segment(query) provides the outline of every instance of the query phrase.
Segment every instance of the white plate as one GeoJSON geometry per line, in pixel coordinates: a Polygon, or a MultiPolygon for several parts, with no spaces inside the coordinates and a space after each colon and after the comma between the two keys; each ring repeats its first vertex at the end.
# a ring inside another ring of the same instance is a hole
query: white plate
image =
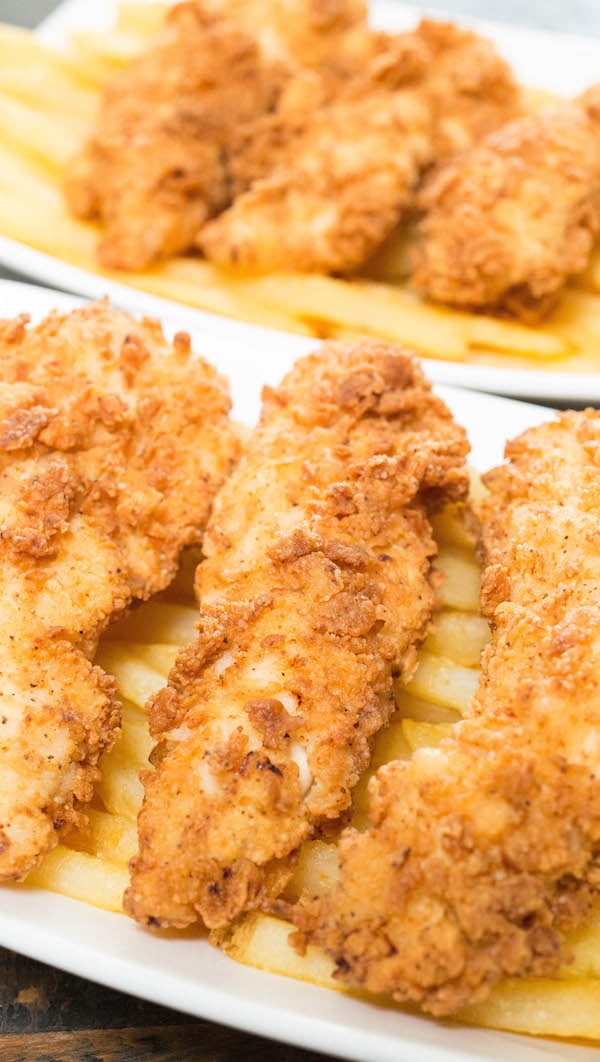
{"type": "MultiPolygon", "coordinates": [[[[493,39],[522,81],[565,94],[575,94],[597,79],[600,66],[600,40],[586,39],[571,35],[529,30],[461,17],[461,22],[475,27],[493,39]]],[[[59,288],[95,298],[107,293],[117,303],[145,313],[177,315],[189,327],[214,319],[213,315],[144,293],[117,282],[111,281],[30,248],[20,242],[0,236],[0,263],[13,270],[59,288]]],[[[426,364],[429,372],[438,382],[498,393],[564,403],[600,402],[600,374],[583,374],[495,368],[431,361],[426,364]]],[[[101,28],[111,26],[117,0],[65,0],[37,31],[48,43],[62,44],[69,28],[101,28]]],[[[384,29],[399,30],[412,26],[424,10],[390,2],[373,0],[373,22],[384,29]]],[[[265,337],[266,329],[255,331],[256,338],[265,337]]],[[[444,11],[427,9],[430,13],[444,17],[444,11]]],[[[243,325],[239,336],[252,334],[243,325]]]]}
{"type": "MultiPolygon", "coordinates": [[[[251,1032],[363,1062],[504,1062],[511,1052],[522,1062],[579,1062],[598,1057],[596,1050],[447,1025],[378,1006],[238,965],[200,939],[159,940],[126,919],[44,891],[4,887],[0,889],[0,944],[77,974],[130,993],[251,1032]]],[[[256,330],[237,327],[231,335],[208,330],[197,322],[193,335],[194,347],[232,377],[236,415],[250,422],[256,417],[262,383],[276,383],[300,352],[315,344],[283,335],[270,347],[256,340],[256,330]],[[239,337],[245,332],[241,351],[239,337]]],[[[439,387],[439,391],[468,430],[473,444],[473,463],[482,470],[501,459],[505,439],[550,416],[549,410],[504,399],[439,387]]],[[[27,311],[35,321],[52,308],[70,309],[83,301],[75,297],[8,281],[0,281],[0,318],[27,311]]],[[[181,327],[181,320],[172,318],[167,330],[181,327]]]]}

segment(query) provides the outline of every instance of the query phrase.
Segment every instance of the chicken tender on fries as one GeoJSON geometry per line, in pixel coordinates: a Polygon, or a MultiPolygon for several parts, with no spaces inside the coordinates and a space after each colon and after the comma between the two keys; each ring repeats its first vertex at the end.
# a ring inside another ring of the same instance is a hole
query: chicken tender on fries
{"type": "Polygon", "coordinates": [[[373,34],[373,55],[349,77],[313,79],[300,78],[284,92],[279,111],[249,125],[230,163],[235,189],[240,192],[230,208],[203,228],[198,241],[206,256],[219,265],[257,271],[292,270],[327,273],[355,271],[369,259],[414,205],[420,176],[426,167],[464,147],[518,113],[520,95],[509,69],[486,40],[449,24],[423,20],[413,32],[392,36],[373,34]]]}
{"type": "Polygon", "coordinates": [[[321,944],[333,958],[341,981],[412,1002],[439,1016],[484,999],[499,978],[553,975],[568,957],[562,945],[564,931],[583,920],[599,882],[600,800],[598,753],[600,634],[598,530],[600,413],[566,413],[552,423],[529,431],[506,448],[510,463],[484,476],[490,493],[481,505],[486,562],[482,590],[482,609],[492,622],[492,642],[484,654],[482,679],[469,713],[436,747],[417,751],[410,762],[395,762],[382,767],[371,786],[370,827],[364,835],[350,830],[340,839],[341,881],[320,900],[302,902],[294,914],[304,940],[321,944]]]}
{"type": "Polygon", "coordinates": [[[554,308],[569,277],[585,270],[600,229],[600,85],[576,102],[558,104],[502,127],[470,151],[456,157],[432,175],[419,196],[425,215],[421,226],[423,239],[416,248],[414,283],[419,290],[437,300],[468,308],[501,309],[533,322],[554,308]]]}
{"type": "Polygon", "coordinates": [[[81,819],[75,803],[91,799],[100,753],[113,742],[121,722],[114,681],[90,662],[103,629],[132,602],[162,589],[172,580],[182,547],[199,540],[213,496],[237,455],[237,439],[228,421],[229,399],[226,384],[209,365],[192,357],[188,337],[182,334],[167,344],[156,321],[140,321],[101,303],[65,316],[54,313],[34,329],[26,316],[0,322],[0,528],[2,624],[0,639],[2,702],[0,713],[0,880],[21,878],[57,842],[61,829],[81,819]]]}
{"type": "Polygon", "coordinates": [[[145,802],[139,817],[139,854],[132,863],[132,884],[125,897],[125,909],[142,922],[154,926],[184,926],[199,919],[215,928],[277,896],[288,881],[300,843],[335,822],[349,809],[352,788],[368,763],[372,740],[393,711],[393,677],[413,674],[418,644],[428,630],[434,599],[431,560],[436,551],[428,518],[429,510],[466,493],[466,436],[425,380],[415,358],[395,346],[366,341],[355,346],[331,345],[298,363],[277,391],[266,390],[261,422],[249,440],[246,454],[218,497],[204,543],[206,558],[198,568],[197,587],[202,605],[198,639],[182,651],[165,688],[150,703],[151,726],[159,742],[153,756],[157,770],[145,774],[145,802]]]}
{"type": "Polygon", "coordinates": [[[275,102],[282,72],[264,59],[255,40],[230,23],[210,16],[200,3],[188,2],[175,5],[155,43],[106,84],[94,135],[66,172],[65,187],[68,203],[77,217],[101,219],[105,226],[98,253],[104,267],[137,270],[189,247],[204,221],[228,204],[227,149],[239,124],[261,115],[275,102]]]}

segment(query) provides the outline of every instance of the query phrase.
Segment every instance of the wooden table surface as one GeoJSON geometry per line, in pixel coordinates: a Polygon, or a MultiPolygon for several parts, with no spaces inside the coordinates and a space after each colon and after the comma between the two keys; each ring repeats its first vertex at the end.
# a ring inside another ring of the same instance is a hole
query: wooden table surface
{"type": "Polygon", "coordinates": [[[323,1062],[326,1056],[282,1045],[178,1013],[102,987],[0,948],[0,1062],[260,1062],[323,1062]]]}

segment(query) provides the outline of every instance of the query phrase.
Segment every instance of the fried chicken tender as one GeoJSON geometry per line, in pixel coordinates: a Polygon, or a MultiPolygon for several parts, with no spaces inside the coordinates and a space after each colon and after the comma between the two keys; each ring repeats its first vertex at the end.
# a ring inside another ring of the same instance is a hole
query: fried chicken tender
{"type": "Polygon", "coordinates": [[[600,556],[597,513],[600,502],[600,412],[565,413],[552,423],[530,430],[506,447],[510,462],[485,477],[490,492],[481,509],[485,560],[481,607],[494,626],[492,641],[484,656],[481,682],[468,716],[435,748],[419,750],[409,762],[394,762],[380,769],[370,787],[371,825],[364,834],[349,829],[340,840],[341,879],[322,900],[304,900],[295,912],[301,940],[320,943],[335,960],[341,981],[374,992],[391,992],[398,1000],[415,1002],[436,1015],[448,1014],[465,1004],[483,999],[502,976],[552,975],[568,957],[563,947],[563,931],[583,918],[600,883],[600,745],[600,556]]]}
{"type": "Polygon", "coordinates": [[[338,70],[353,69],[364,57],[366,49],[370,55],[369,33],[367,27],[367,6],[364,0],[202,0],[204,8],[210,13],[230,20],[245,32],[255,37],[264,55],[290,69],[331,67],[338,70]]]}
{"type": "Polygon", "coordinates": [[[508,64],[497,52],[492,42],[473,32],[450,23],[423,18],[414,32],[415,42],[422,56],[421,79],[423,91],[431,111],[432,133],[432,161],[438,162],[471,147],[484,137],[521,113],[523,105],[519,87],[508,64]]]}
{"type": "Polygon", "coordinates": [[[276,391],[265,389],[262,418],[238,467],[219,494],[204,541],[205,558],[196,575],[201,607],[198,640],[182,650],[166,686],[149,704],[151,727],[159,742],[152,757],[157,769],[144,775],[145,799],[139,818],[139,855],[132,861],[132,884],[125,896],[125,910],[147,925],[184,927],[200,918],[208,927],[222,927],[241,913],[275,898],[289,879],[300,842],[348,812],[352,789],[369,759],[371,741],[393,711],[392,676],[413,673],[417,644],[427,632],[433,605],[431,559],[436,550],[427,515],[431,507],[465,494],[466,436],[431,390],[415,358],[393,345],[367,341],[353,346],[332,344],[299,362],[276,391]]]}
{"type": "Polygon", "coordinates": [[[600,233],[600,112],[593,92],[578,102],[557,105],[503,127],[464,155],[460,155],[432,175],[422,191],[419,204],[426,212],[421,228],[423,234],[415,255],[414,285],[425,294],[439,301],[465,307],[506,310],[533,323],[553,308],[568,277],[585,269],[594,240],[600,233]]]}
{"type": "MultiPolygon", "coordinates": [[[[236,266],[259,272],[282,270],[313,271],[325,273],[354,271],[376,250],[413,202],[413,193],[422,166],[428,158],[427,109],[417,93],[380,93],[333,104],[314,115],[300,138],[280,135],[275,125],[275,142],[269,145],[271,157],[283,145],[285,160],[267,177],[257,180],[227,211],[204,227],[198,242],[208,258],[224,267],[236,266]]],[[[255,165],[256,152],[254,148],[251,159],[255,165]]]]}
{"type": "Polygon", "coordinates": [[[282,269],[346,273],[358,269],[375,251],[413,205],[420,176],[429,164],[465,147],[518,112],[519,92],[509,69],[489,42],[451,25],[423,20],[414,32],[397,35],[370,34],[370,50],[363,42],[366,69],[342,76],[331,70],[302,74],[286,86],[276,111],[242,128],[230,163],[235,201],[229,209],[203,227],[198,245],[216,264],[262,271],[282,269]]]}
{"type": "Polygon", "coordinates": [[[237,440],[228,421],[229,399],[226,384],[208,364],[192,357],[188,337],[181,333],[169,345],[156,321],[138,321],[103,302],[64,316],[54,313],[36,327],[27,328],[27,316],[0,322],[0,525],[2,625],[0,637],[0,880],[21,879],[40,857],[56,844],[61,828],[81,818],[74,802],[90,800],[100,753],[113,742],[121,722],[114,681],[91,663],[99,635],[130,603],[164,588],[172,580],[182,547],[199,541],[213,496],[237,455],[237,440]]]}
{"type": "Polygon", "coordinates": [[[138,270],[189,247],[202,224],[230,201],[226,161],[228,146],[238,126],[272,107],[281,85],[282,71],[264,58],[256,41],[233,24],[209,16],[201,3],[183,2],[170,10],[155,43],[109,82],[105,89],[94,135],[68,171],[64,188],[70,209],[79,217],[101,219],[105,228],[97,250],[101,263],[108,268],[138,270]]]}

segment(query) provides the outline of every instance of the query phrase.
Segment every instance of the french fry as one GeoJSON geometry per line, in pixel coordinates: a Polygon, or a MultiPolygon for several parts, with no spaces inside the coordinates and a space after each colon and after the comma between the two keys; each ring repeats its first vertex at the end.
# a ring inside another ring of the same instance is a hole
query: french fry
{"type": "Polygon", "coordinates": [[[71,47],[64,55],[71,75],[85,84],[94,88],[99,95],[107,83],[120,68],[116,65],[104,59],[88,50],[71,47]]]}
{"type": "Polygon", "coordinates": [[[302,893],[307,893],[311,896],[318,896],[329,890],[337,880],[339,873],[339,857],[337,847],[334,843],[326,843],[320,840],[305,842],[301,849],[293,877],[288,886],[286,893],[287,898],[292,902],[296,901],[302,893]]]}
{"type": "Polygon", "coordinates": [[[481,475],[475,468],[468,467],[469,483],[469,498],[471,505],[476,505],[481,502],[488,492],[486,487],[483,482],[481,475]]]}
{"type": "Polygon", "coordinates": [[[553,314],[549,325],[557,335],[566,337],[572,344],[589,352],[600,354],[600,295],[581,290],[570,289],[564,292],[559,305],[553,314]]]}
{"type": "Polygon", "coordinates": [[[402,727],[405,738],[411,752],[424,747],[432,747],[436,745],[448,734],[452,727],[452,724],[421,722],[410,719],[404,719],[402,723],[402,727]]]}
{"type": "Polygon", "coordinates": [[[99,649],[95,662],[106,671],[117,679],[121,694],[136,705],[143,708],[150,697],[165,685],[165,677],[138,657],[134,656],[129,649],[116,643],[105,643],[99,649]]]}
{"type": "Polygon", "coordinates": [[[478,609],[481,577],[479,569],[471,554],[461,548],[448,545],[444,545],[439,550],[435,563],[435,567],[443,576],[443,581],[438,593],[440,602],[448,608],[452,608],[464,611],[474,612],[478,609]]]}
{"type": "Polygon", "coordinates": [[[436,542],[461,546],[471,550],[475,544],[475,537],[474,532],[465,519],[465,510],[462,503],[449,503],[441,512],[433,514],[430,518],[432,528],[436,542]]]}
{"type": "Polygon", "coordinates": [[[92,808],[87,811],[88,825],[84,830],[79,831],[76,837],[78,850],[83,850],[96,857],[126,866],[137,850],[137,832],[135,823],[128,818],[92,808]]]}
{"type": "Polygon", "coordinates": [[[107,633],[106,640],[122,642],[138,642],[151,641],[179,646],[192,640],[197,636],[198,608],[158,601],[150,601],[131,611],[125,618],[114,623],[107,633]]]}
{"type": "Polygon", "coordinates": [[[135,820],[142,804],[143,798],[143,788],[139,778],[139,771],[137,766],[132,765],[130,761],[124,758],[118,742],[114,748],[102,756],[100,765],[101,771],[101,779],[97,787],[97,791],[108,811],[115,815],[122,816],[131,820],[135,820]]]}
{"type": "MultiPolygon", "coordinates": [[[[99,231],[97,226],[71,218],[62,204],[59,192],[54,203],[48,203],[38,213],[23,195],[7,189],[0,179],[0,233],[72,264],[166,299],[191,305],[218,314],[276,329],[301,334],[311,334],[308,326],[288,315],[283,311],[248,300],[234,287],[228,290],[215,283],[185,283],[171,276],[169,263],[157,270],[134,274],[102,270],[98,266],[95,249],[99,231]]],[[[0,103],[0,133],[1,129],[1,107],[0,103]]]]}
{"type": "Polygon", "coordinates": [[[122,895],[128,884],[129,877],[127,869],[120,864],[82,852],[59,846],[47,854],[40,864],[27,877],[24,885],[48,889],[106,910],[116,912],[122,912],[122,895]]]}
{"type": "MultiPolygon", "coordinates": [[[[395,698],[398,710],[392,718],[392,725],[399,725],[405,717],[410,719],[432,723],[453,723],[459,721],[462,713],[455,709],[436,704],[418,697],[410,693],[400,683],[396,681],[395,692],[395,698]]],[[[379,760],[383,762],[397,757],[391,755],[379,760]]],[[[382,733],[382,741],[388,732],[387,730],[382,733]]],[[[385,753],[385,749],[382,744],[382,752],[385,753]]]]}
{"type": "MultiPolygon", "coordinates": [[[[360,779],[353,791],[351,825],[362,832],[367,826],[369,821],[369,783],[372,775],[368,774],[360,779]]],[[[410,750],[407,745],[406,757],[402,758],[408,758],[410,754],[410,750]]]]}
{"type": "Polygon", "coordinates": [[[434,620],[434,627],[425,642],[425,649],[432,653],[449,657],[458,664],[473,668],[479,666],[481,654],[490,640],[490,629],[486,620],[470,613],[452,610],[446,610],[437,614],[434,620]]]}
{"type": "Polygon", "coordinates": [[[311,334],[310,328],[283,307],[261,303],[258,299],[249,298],[241,284],[214,270],[204,268],[208,264],[198,260],[189,258],[190,271],[187,277],[182,277],[176,266],[185,260],[176,260],[165,263],[159,268],[136,274],[118,273],[106,273],[122,282],[163,298],[167,298],[217,314],[275,329],[300,334],[311,334]]]}
{"type": "Polygon", "coordinates": [[[583,977],[600,978],[600,927],[596,924],[583,926],[568,935],[567,946],[573,955],[573,961],[565,964],[559,973],[562,978],[583,977]]]}
{"type": "Polygon", "coordinates": [[[146,664],[154,671],[162,675],[165,681],[169,674],[175,662],[179,650],[179,646],[170,644],[152,643],[148,644],[140,643],[130,643],[128,649],[135,658],[142,661],[146,664]]]}
{"type": "Polygon", "coordinates": [[[68,163],[80,148],[85,136],[85,124],[63,117],[59,119],[4,93],[0,93],[0,139],[13,144],[26,155],[30,155],[54,170],[59,174],[63,173],[68,163]]]}
{"type": "MultiPolygon", "coordinates": [[[[600,980],[588,978],[574,978],[568,981],[529,978],[521,980],[509,980],[495,987],[489,998],[483,1002],[463,1009],[454,1016],[453,1021],[537,1035],[592,1039],[600,1039],[600,980]]],[[[293,927],[288,923],[262,914],[252,913],[225,938],[218,941],[225,952],[241,963],[338,991],[345,991],[344,985],[332,977],[333,961],[318,948],[310,946],[305,955],[299,956],[288,940],[293,927]]],[[[380,1001],[393,1005],[390,999],[380,1001]]]]}
{"type": "Polygon", "coordinates": [[[408,759],[412,753],[404,735],[402,727],[402,719],[395,715],[389,727],[379,733],[375,740],[370,766],[354,788],[352,804],[352,825],[359,830],[364,829],[368,821],[369,803],[369,795],[368,790],[370,779],[380,765],[394,760],[408,759]]]}
{"type": "Polygon", "coordinates": [[[139,0],[136,2],[119,4],[117,10],[117,28],[123,31],[149,35],[155,32],[161,24],[170,5],[164,3],[139,0]]]}
{"type": "Polygon", "coordinates": [[[7,64],[21,65],[24,69],[37,65],[44,68],[51,67],[66,73],[72,78],[75,87],[94,85],[96,79],[90,75],[89,70],[81,65],[79,61],[75,60],[66,52],[46,46],[30,31],[0,22],[0,66],[7,64]]]}
{"type": "Polygon", "coordinates": [[[148,718],[142,710],[127,700],[122,703],[122,729],[118,742],[119,760],[128,761],[137,769],[148,766],[148,760],[155,743],[150,736],[148,718]]]}
{"type": "Polygon", "coordinates": [[[215,935],[216,941],[228,955],[241,963],[282,975],[326,987],[343,990],[342,986],[332,978],[333,962],[319,949],[310,945],[302,957],[289,944],[288,939],[293,927],[283,920],[252,912],[228,935],[215,935]]]}
{"type": "Polygon", "coordinates": [[[462,713],[468,706],[478,685],[479,673],[477,669],[462,667],[445,658],[421,651],[416,671],[406,687],[408,692],[418,697],[446,707],[452,708],[462,713]]]}
{"type": "Polygon", "coordinates": [[[143,50],[146,43],[144,36],[130,31],[112,30],[105,32],[72,30],[69,35],[70,40],[75,52],[86,58],[89,57],[106,65],[108,73],[118,70],[143,50]]]}
{"type": "Polygon", "coordinates": [[[243,291],[264,303],[285,309],[289,313],[313,323],[321,321],[403,342],[420,350],[429,357],[463,361],[468,353],[461,320],[455,320],[451,313],[426,306],[410,293],[399,288],[371,283],[350,282],[323,276],[309,275],[278,274],[245,281],[243,291]]]}
{"type": "MultiPolygon", "coordinates": [[[[64,206],[61,193],[55,182],[46,186],[42,180],[33,184],[34,177],[30,174],[33,196],[47,200],[40,211],[32,210],[31,202],[19,192],[14,192],[14,182],[0,178],[0,231],[5,235],[80,267],[170,300],[186,303],[212,312],[282,330],[304,334],[310,333],[308,327],[277,309],[248,302],[235,288],[227,290],[212,277],[207,282],[202,267],[205,263],[198,262],[198,279],[196,283],[183,281],[171,274],[170,263],[157,270],[134,274],[107,271],[99,269],[95,250],[99,232],[98,227],[71,217],[64,206]]],[[[26,160],[16,152],[13,171],[26,164],[26,160]]],[[[0,102],[0,131],[1,127],[1,106],[0,102]]]]}
{"type": "Polygon", "coordinates": [[[45,206],[39,211],[35,209],[35,203],[14,192],[9,192],[0,183],[0,233],[75,265],[83,265],[94,260],[94,249],[98,231],[90,225],[71,218],[64,213],[54,212],[45,206]]]}
{"type": "Polygon", "coordinates": [[[68,116],[79,121],[92,122],[98,104],[97,93],[77,83],[73,78],[54,64],[36,61],[25,64],[18,61],[2,62],[0,66],[0,92],[19,98],[30,106],[55,114],[68,116]]]}
{"type": "Polygon", "coordinates": [[[520,354],[531,358],[544,360],[564,358],[573,352],[574,346],[566,337],[541,328],[530,328],[509,321],[482,315],[465,315],[464,320],[468,344],[471,349],[497,350],[503,352],[520,354]]]}
{"type": "Polygon", "coordinates": [[[402,717],[395,712],[389,726],[379,732],[375,740],[370,766],[372,772],[385,763],[393,760],[409,758],[410,754],[410,749],[407,744],[402,728],[402,717]]]}
{"type": "Polygon", "coordinates": [[[600,1039],[600,979],[574,978],[570,980],[528,978],[520,980],[509,980],[497,986],[488,999],[481,1003],[464,1008],[455,1015],[455,1020],[477,1025],[531,1034],[573,1038],[600,1039]]]}
{"type": "Polygon", "coordinates": [[[49,211],[51,213],[62,210],[61,194],[43,166],[36,163],[34,159],[23,156],[21,152],[0,142],[0,189],[4,189],[9,198],[14,195],[13,188],[18,187],[21,201],[26,198],[29,203],[30,213],[37,209],[43,212],[49,211]]]}

